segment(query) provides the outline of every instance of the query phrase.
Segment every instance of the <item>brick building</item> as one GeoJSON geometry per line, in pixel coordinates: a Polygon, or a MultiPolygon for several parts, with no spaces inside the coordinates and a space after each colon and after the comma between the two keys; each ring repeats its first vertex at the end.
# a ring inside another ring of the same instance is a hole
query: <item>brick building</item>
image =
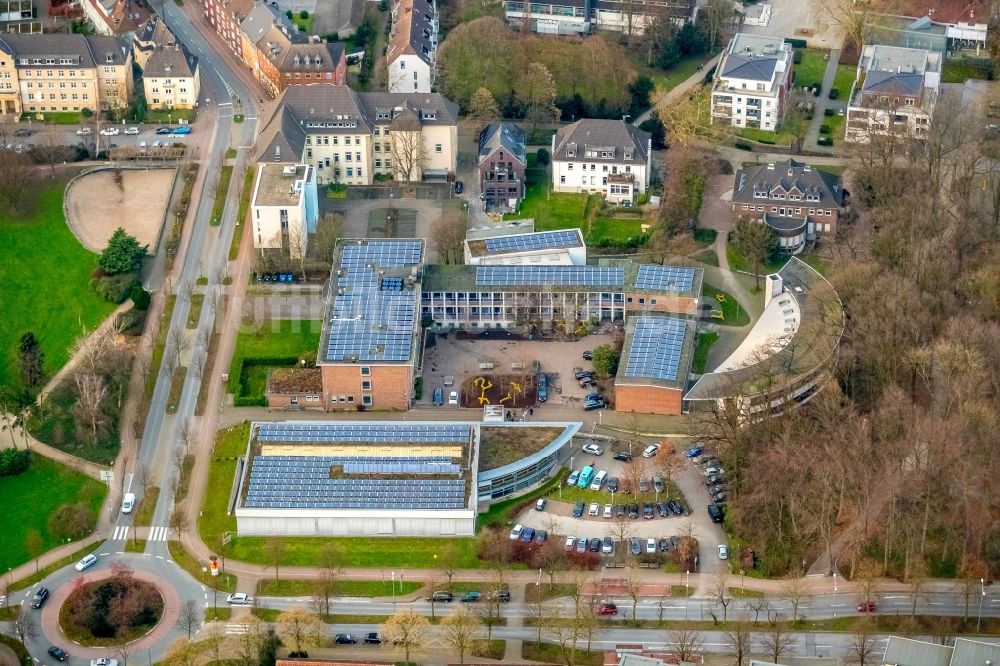
{"type": "Polygon", "coordinates": [[[481,200],[486,211],[502,213],[516,210],[525,193],[526,148],[523,130],[514,123],[499,122],[489,124],[483,131],[480,137],[478,156],[478,166],[481,200]]]}

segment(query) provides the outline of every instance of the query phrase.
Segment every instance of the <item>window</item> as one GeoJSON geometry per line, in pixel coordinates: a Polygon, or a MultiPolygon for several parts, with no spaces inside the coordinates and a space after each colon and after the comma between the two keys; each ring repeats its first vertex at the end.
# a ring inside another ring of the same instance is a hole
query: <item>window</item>
{"type": "Polygon", "coordinates": [[[404,60],[400,60],[400,68],[401,70],[405,70],[405,62],[404,60]]]}
{"type": "Polygon", "coordinates": [[[373,390],[372,389],[372,384],[370,380],[366,380],[362,381],[362,390],[367,391],[373,390]]]}
{"type": "Polygon", "coordinates": [[[363,397],[362,395],[362,404],[365,406],[371,406],[372,404],[372,396],[368,395],[364,395],[363,397]]]}
{"type": "Polygon", "coordinates": [[[347,177],[353,177],[353,168],[349,167],[346,169],[346,173],[347,177]]]}
{"type": "Polygon", "coordinates": [[[442,144],[435,144],[435,153],[442,153],[442,144]]]}
{"type": "Polygon", "coordinates": [[[567,166],[567,170],[573,170],[573,163],[568,163],[567,166]]]}
{"type": "Polygon", "coordinates": [[[371,368],[368,366],[361,366],[360,368],[360,372],[361,376],[371,376],[371,368]]]}
{"type": "MultiPolygon", "coordinates": [[[[560,178],[560,183],[565,185],[566,179],[565,175],[561,175],[560,178]]],[[[31,97],[30,95],[29,98],[31,97]]]]}

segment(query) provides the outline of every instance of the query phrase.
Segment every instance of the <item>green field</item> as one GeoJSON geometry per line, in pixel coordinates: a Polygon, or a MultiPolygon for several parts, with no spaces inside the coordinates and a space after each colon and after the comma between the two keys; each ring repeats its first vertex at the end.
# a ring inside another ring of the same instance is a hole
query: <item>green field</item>
{"type": "Polygon", "coordinates": [[[960,58],[949,58],[944,61],[942,69],[941,79],[942,83],[964,83],[967,79],[989,80],[989,72],[982,68],[969,63],[960,58]]]}
{"type": "Polygon", "coordinates": [[[692,372],[701,374],[705,373],[708,354],[711,348],[719,338],[719,333],[712,331],[708,331],[699,334],[696,348],[694,354],[692,364],[692,372]]]}
{"type": "Polygon", "coordinates": [[[33,455],[31,465],[27,472],[11,477],[0,478],[0,497],[4,498],[4,511],[0,513],[0,572],[29,561],[31,557],[26,547],[26,536],[30,530],[37,530],[41,536],[43,549],[47,551],[59,545],[58,541],[49,534],[47,523],[48,518],[60,505],[80,503],[87,505],[95,514],[99,511],[106,493],[106,485],[47,459],[33,455]]]}
{"type": "Polygon", "coordinates": [[[304,320],[274,320],[261,322],[253,332],[242,332],[238,334],[230,371],[228,390],[234,394],[247,396],[263,394],[268,366],[249,366],[245,373],[241,372],[244,358],[279,357],[296,357],[306,354],[315,354],[318,347],[322,325],[320,321],[304,320]]]}
{"type": "Polygon", "coordinates": [[[793,65],[794,84],[799,87],[808,87],[821,86],[827,65],[828,51],[821,49],[808,49],[801,49],[802,59],[800,63],[793,65]]]}
{"type": "MultiPolygon", "coordinates": [[[[705,283],[702,290],[703,301],[711,304],[713,308],[721,310],[724,319],[712,318],[713,322],[729,326],[743,326],[750,323],[750,318],[746,309],[740,305],[737,299],[731,294],[709,284],[705,283]]],[[[697,350],[695,358],[697,359],[697,350]]]]}
{"type": "MultiPolygon", "coordinates": [[[[294,580],[266,578],[258,581],[256,595],[261,596],[280,596],[289,597],[313,595],[314,580],[294,580]]],[[[393,594],[393,580],[337,580],[335,594],[337,596],[372,597],[390,596],[393,594]]],[[[404,596],[414,593],[423,586],[423,582],[411,581],[395,581],[395,593],[400,596],[404,596]]]]}
{"type": "Polygon", "coordinates": [[[34,332],[45,354],[45,370],[51,376],[66,363],[69,349],[84,327],[92,331],[115,307],[89,291],[88,285],[97,257],[82,247],[67,227],[62,210],[65,179],[52,183],[47,181],[27,188],[33,195],[27,196],[18,214],[0,213],[0,278],[4,291],[0,303],[0,386],[19,385],[15,364],[17,340],[27,331],[34,332]]]}
{"type": "Polygon", "coordinates": [[[856,76],[857,71],[856,66],[850,65],[838,64],[832,87],[838,89],[839,93],[838,100],[848,102],[848,97],[856,76]]]}

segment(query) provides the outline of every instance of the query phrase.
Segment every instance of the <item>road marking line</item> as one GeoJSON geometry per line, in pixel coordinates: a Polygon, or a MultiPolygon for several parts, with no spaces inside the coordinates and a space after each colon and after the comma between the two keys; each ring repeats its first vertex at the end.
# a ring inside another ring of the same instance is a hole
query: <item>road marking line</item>
{"type": "Polygon", "coordinates": [[[101,556],[107,556],[113,553],[109,552],[102,552],[98,554],[101,556]]]}
{"type": "Polygon", "coordinates": [[[162,560],[164,559],[163,556],[156,556],[156,558],[162,560]]]}

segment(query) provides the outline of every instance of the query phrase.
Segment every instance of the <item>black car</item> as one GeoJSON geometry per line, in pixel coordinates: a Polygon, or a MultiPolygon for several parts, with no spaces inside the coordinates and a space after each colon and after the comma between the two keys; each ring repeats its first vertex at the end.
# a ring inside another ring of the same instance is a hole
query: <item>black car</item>
{"type": "Polygon", "coordinates": [[[364,641],[365,644],[381,644],[382,640],[377,632],[370,632],[365,634],[364,641]]]}
{"type": "Polygon", "coordinates": [[[33,597],[31,603],[31,607],[37,609],[41,608],[51,593],[46,587],[39,587],[33,597]]]}
{"type": "Polygon", "coordinates": [[[619,481],[618,477],[610,477],[607,482],[607,488],[609,492],[618,492],[619,486],[619,481]]]}
{"type": "Polygon", "coordinates": [[[601,546],[602,540],[597,537],[592,537],[589,542],[589,550],[592,552],[599,552],[601,546]]]}
{"type": "Polygon", "coordinates": [[[540,529],[536,531],[535,538],[535,543],[541,544],[547,541],[548,535],[547,530],[540,529]]]}
{"type": "Polygon", "coordinates": [[[714,523],[722,523],[724,519],[724,515],[723,511],[721,507],[715,504],[709,504],[707,507],[707,511],[710,518],[714,523]]]}
{"type": "Polygon", "coordinates": [[[502,603],[509,603],[511,598],[509,588],[505,587],[504,588],[491,592],[488,596],[489,599],[493,599],[497,600],[502,603]]]}
{"type": "Polygon", "coordinates": [[[33,134],[33,130],[22,128],[15,131],[14,134],[15,137],[25,137],[29,136],[33,134]]]}
{"type": "Polygon", "coordinates": [[[450,591],[438,591],[434,592],[432,596],[427,599],[434,602],[443,602],[448,603],[452,601],[454,597],[450,591]]]}
{"type": "Polygon", "coordinates": [[[671,510],[667,502],[660,502],[657,506],[658,512],[660,517],[663,518],[669,517],[671,510]]]}
{"type": "Polygon", "coordinates": [[[584,408],[585,411],[591,411],[597,409],[602,409],[606,407],[606,404],[603,400],[585,401],[584,408]]]}
{"type": "Polygon", "coordinates": [[[580,380],[586,378],[596,378],[595,372],[586,370],[582,370],[575,373],[575,379],[580,380]]]}
{"type": "Polygon", "coordinates": [[[669,540],[666,538],[661,538],[658,543],[658,549],[661,553],[669,551],[669,540]]]}
{"type": "Polygon", "coordinates": [[[593,355],[592,351],[583,351],[582,358],[585,360],[592,361],[593,359],[593,355]]]}
{"type": "Polygon", "coordinates": [[[643,506],[643,515],[644,519],[654,519],[654,507],[652,503],[646,502],[643,506]]]}
{"type": "Polygon", "coordinates": [[[585,503],[582,501],[580,501],[575,504],[573,511],[573,517],[578,518],[582,517],[584,512],[585,507],[585,503]]]}
{"type": "Polygon", "coordinates": [[[639,515],[639,509],[638,504],[634,503],[630,503],[628,506],[628,517],[631,519],[637,519],[639,515]]]}
{"type": "Polygon", "coordinates": [[[632,461],[632,456],[630,453],[623,451],[614,454],[613,459],[617,461],[628,462],[632,461]]]}
{"type": "Polygon", "coordinates": [[[618,520],[625,516],[625,506],[622,504],[617,504],[615,507],[615,516],[618,520]]]}
{"type": "Polygon", "coordinates": [[[168,127],[160,127],[155,130],[155,134],[160,135],[166,135],[171,134],[172,130],[168,127]]]}
{"type": "Polygon", "coordinates": [[[335,638],[335,643],[339,645],[342,644],[357,644],[357,637],[352,634],[337,634],[335,638]]]}
{"type": "Polygon", "coordinates": [[[49,655],[61,662],[68,660],[68,655],[62,648],[55,646],[51,646],[47,651],[49,655]]]}
{"type": "Polygon", "coordinates": [[[680,516],[684,514],[684,510],[683,506],[679,500],[673,499],[668,503],[671,511],[676,515],[680,516]]]}
{"type": "Polygon", "coordinates": [[[708,488],[709,493],[713,494],[715,493],[727,491],[728,489],[727,485],[723,482],[724,483],[718,483],[713,485],[708,488]]]}
{"type": "Polygon", "coordinates": [[[461,194],[464,189],[464,183],[460,180],[456,180],[454,184],[454,190],[455,194],[461,194]]]}

